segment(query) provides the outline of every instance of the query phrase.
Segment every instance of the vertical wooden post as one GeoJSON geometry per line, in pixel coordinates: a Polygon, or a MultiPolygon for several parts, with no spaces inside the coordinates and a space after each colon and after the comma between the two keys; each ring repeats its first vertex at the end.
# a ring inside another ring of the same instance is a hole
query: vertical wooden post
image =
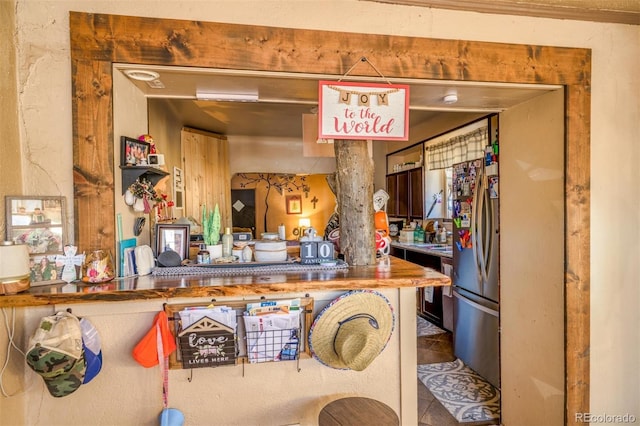
{"type": "Polygon", "coordinates": [[[374,210],[373,205],[373,177],[374,173],[373,162],[368,150],[368,142],[364,140],[335,140],[334,147],[336,158],[336,164],[338,189],[337,193],[340,222],[340,249],[344,256],[347,263],[352,266],[373,264],[375,260],[374,210]]]}

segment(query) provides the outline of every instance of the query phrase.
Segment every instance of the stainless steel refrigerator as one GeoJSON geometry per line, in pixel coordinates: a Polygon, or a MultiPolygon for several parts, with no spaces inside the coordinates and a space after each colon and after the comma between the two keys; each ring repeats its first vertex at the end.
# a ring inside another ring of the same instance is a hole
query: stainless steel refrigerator
{"type": "Polygon", "coordinates": [[[497,150],[497,144],[488,148],[484,158],[454,165],[453,172],[453,270],[454,322],[454,355],[496,387],[500,388],[499,347],[499,199],[497,168],[497,154],[492,154],[493,149],[497,150]]]}

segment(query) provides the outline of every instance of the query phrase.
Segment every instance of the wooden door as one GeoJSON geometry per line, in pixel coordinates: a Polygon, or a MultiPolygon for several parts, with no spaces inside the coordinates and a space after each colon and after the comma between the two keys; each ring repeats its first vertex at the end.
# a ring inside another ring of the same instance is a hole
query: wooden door
{"type": "Polygon", "coordinates": [[[416,218],[422,219],[424,210],[423,179],[422,167],[408,171],[409,189],[410,187],[409,198],[409,217],[416,218]]]}
{"type": "Polygon", "coordinates": [[[232,227],[231,202],[231,195],[228,153],[228,142],[225,136],[195,129],[183,128],[181,132],[181,149],[183,162],[184,182],[184,216],[194,218],[200,223],[202,216],[202,206],[206,205],[211,211],[218,203],[221,216],[221,227],[232,227]]]}

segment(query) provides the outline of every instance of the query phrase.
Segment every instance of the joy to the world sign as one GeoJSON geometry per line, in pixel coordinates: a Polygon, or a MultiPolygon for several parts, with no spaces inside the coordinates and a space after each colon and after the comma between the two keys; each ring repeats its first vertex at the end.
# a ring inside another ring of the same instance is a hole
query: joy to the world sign
{"type": "Polygon", "coordinates": [[[319,81],[319,139],[408,140],[409,110],[409,86],[405,85],[366,83],[319,81]]]}

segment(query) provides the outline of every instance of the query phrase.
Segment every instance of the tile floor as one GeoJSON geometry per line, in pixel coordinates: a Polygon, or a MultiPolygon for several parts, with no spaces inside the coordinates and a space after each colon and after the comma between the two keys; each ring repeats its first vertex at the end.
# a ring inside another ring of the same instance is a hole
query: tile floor
{"type": "MultiPolygon", "coordinates": [[[[431,393],[417,377],[418,383],[418,426],[460,426],[458,425],[471,426],[490,425],[494,422],[471,422],[459,423],[435,397],[431,393]]],[[[422,364],[437,363],[454,361],[452,341],[452,335],[449,331],[441,334],[417,337],[417,363],[422,364]]]]}

